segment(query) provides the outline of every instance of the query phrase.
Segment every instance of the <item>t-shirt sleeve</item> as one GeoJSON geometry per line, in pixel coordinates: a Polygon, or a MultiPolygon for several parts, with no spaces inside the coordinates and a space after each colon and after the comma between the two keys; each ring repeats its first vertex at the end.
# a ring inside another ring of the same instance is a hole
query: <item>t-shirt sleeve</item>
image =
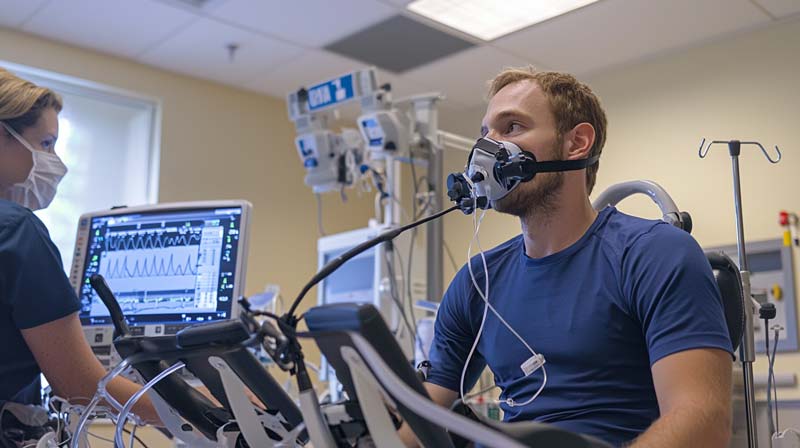
{"type": "Polygon", "coordinates": [[[71,286],[63,268],[59,251],[51,240],[44,224],[33,213],[27,212],[17,221],[0,229],[0,283],[2,287],[0,298],[11,312],[12,318],[19,329],[31,328],[61,318],[80,310],[80,303],[71,286]]]}
{"type": "Polygon", "coordinates": [[[699,245],[689,234],[664,224],[659,224],[636,240],[625,253],[623,264],[623,286],[632,306],[632,311],[641,323],[648,348],[651,365],[669,355],[682,351],[701,348],[716,348],[733,353],[720,294],[709,263],[699,245]]]}
{"type": "MultiPolygon", "coordinates": [[[[459,392],[462,371],[478,330],[479,322],[474,322],[470,317],[470,307],[473,297],[469,275],[465,273],[465,267],[456,276],[444,296],[436,317],[434,329],[434,336],[430,353],[430,359],[431,367],[426,381],[446,388],[453,391],[459,392]]],[[[477,381],[486,363],[476,348],[470,360],[470,364],[464,382],[465,391],[470,390],[477,381]]]]}

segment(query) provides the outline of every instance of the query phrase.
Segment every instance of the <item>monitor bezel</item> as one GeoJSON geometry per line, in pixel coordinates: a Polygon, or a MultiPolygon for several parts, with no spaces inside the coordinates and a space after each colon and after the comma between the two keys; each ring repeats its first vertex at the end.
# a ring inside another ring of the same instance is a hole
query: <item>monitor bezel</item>
{"type": "MultiPolygon", "coordinates": [[[[76,295],[80,296],[85,267],[91,223],[93,219],[140,213],[146,213],[150,214],[184,212],[203,209],[240,208],[241,214],[237,252],[238,260],[234,276],[231,311],[228,319],[239,318],[240,308],[237,298],[243,295],[246,282],[247,265],[249,244],[250,222],[252,211],[252,204],[245,200],[221,200],[219,201],[198,201],[167,203],[129,207],[121,207],[84,213],[79,218],[78,228],[70,275],[70,282],[76,295]]],[[[142,323],[135,326],[148,328],[158,326],[193,324],[197,322],[176,322],[142,323]]],[[[82,327],[93,328],[110,327],[110,324],[93,324],[82,321],[82,327]]]]}

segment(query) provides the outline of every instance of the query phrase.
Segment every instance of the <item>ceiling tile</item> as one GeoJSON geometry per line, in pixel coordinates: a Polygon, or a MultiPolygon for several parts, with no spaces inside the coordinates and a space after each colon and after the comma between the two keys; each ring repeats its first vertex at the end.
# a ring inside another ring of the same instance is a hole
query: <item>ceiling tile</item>
{"type": "Polygon", "coordinates": [[[0,11],[3,11],[0,15],[0,26],[16,28],[22,25],[24,21],[37,11],[47,0],[0,0],[0,11]]]}
{"type": "Polygon", "coordinates": [[[142,55],[139,60],[146,63],[192,76],[209,79],[232,85],[242,85],[255,80],[302,53],[301,48],[207,19],[199,19],[176,35],[142,55]],[[230,43],[238,45],[234,58],[230,61],[227,47],[230,43]]]}
{"type": "Polygon", "coordinates": [[[212,16],[301,45],[316,48],[323,46],[391,16],[398,9],[375,0],[338,0],[334,1],[302,0],[287,1],[279,0],[229,0],[211,12],[212,16]]]}
{"type": "Polygon", "coordinates": [[[398,73],[404,72],[474,46],[472,42],[452,35],[401,14],[400,13],[330,44],[324,49],[398,73]]]}
{"type": "Polygon", "coordinates": [[[307,87],[343,74],[364,68],[364,64],[321,50],[306,50],[298,57],[281,65],[274,70],[264,74],[248,84],[248,88],[269,94],[276,97],[285,98],[288,93],[303,87],[307,87]]]}
{"type": "MultiPolygon", "coordinates": [[[[446,58],[405,73],[408,78],[424,84],[434,86],[446,95],[448,102],[471,106],[483,105],[488,81],[505,67],[511,66],[518,67],[534,63],[489,46],[483,46],[466,50],[446,58]]],[[[544,68],[538,64],[536,68],[544,68]]]]}
{"type": "Polygon", "coordinates": [[[789,16],[795,14],[800,13],[800,1],[796,0],[753,0],[757,3],[762,6],[774,16],[780,18],[789,16]]]}
{"type": "Polygon", "coordinates": [[[695,43],[723,34],[767,22],[770,18],[748,0],[668,0],[604,0],[494,41],[493,45],[544,64],[555,69],[567,71],[581,75],[663,51],[695,43]]]}
{"type": "Polygon", "coordinates": [[[405,97],[427,93],[436,92],[439,90],[432,86],[415,81],[404,75],[397,74],[380,69],[377,69],[377,79],[380,86],[387,83],[391,85],[392,97],[396,100],[405,97]]]}
{"type": "Polygon", "coordinates": [[[25,31],[57,40],[122,56],[132,57],[164,39],[171,33],[194,20],[196,16],[186,11],[150,0],[127,1],[123,0],[75,0],[65,1],[52,1],[22,27],[25,31]]]}

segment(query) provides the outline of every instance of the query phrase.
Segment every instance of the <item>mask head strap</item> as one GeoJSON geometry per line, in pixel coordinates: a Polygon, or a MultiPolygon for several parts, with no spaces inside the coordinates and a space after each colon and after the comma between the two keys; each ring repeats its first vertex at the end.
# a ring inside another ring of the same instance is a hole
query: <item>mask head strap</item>
{"type": "Polygon", "coordinates": [[[32,152],[35,152],[35,150],[29,142],[25,139],[16,131],[9,125],[7,123],[0,121],[0,125],[2,125],[8,132],[14,138],[27,149],[32,152]]]}

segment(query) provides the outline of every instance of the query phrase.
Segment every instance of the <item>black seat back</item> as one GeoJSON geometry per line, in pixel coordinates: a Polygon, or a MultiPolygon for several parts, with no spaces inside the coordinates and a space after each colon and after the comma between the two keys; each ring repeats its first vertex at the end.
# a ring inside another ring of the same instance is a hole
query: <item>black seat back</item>
{"type": "Polygon", "coordinates": [[[721,294],[725,315],[726,322],[734,351],[737,350],[741,342],[745,325],[744,298],[743,294],[739,269],[733,261],[726,255],[720,252],[707,252],[706,256],[712,268],[714,276],[721,294]]]}
{"type": "MultiPolygon", "coordinates": [[[[336,372],[338,379],[351,399],[357,399],[356,391],[347,365],[341,355],[340,348],[345,345],[357,350],[347,332],[354,332],[359,334],[370,343],[381,356],[384,362],[397,374],[400,379],[422,396],[429,397],[423,385],[377,309],[371,304],[342,303],[316,307],[306,311],[305,320],[309,329],[307,336],[313,337],[320,349],[336,372]]],[[[440,427],[422,418],[416,413],[398,402],[398,411],[420,440],[423,447],[453,447],[452,442],[447,432],[440,427]]]]}

